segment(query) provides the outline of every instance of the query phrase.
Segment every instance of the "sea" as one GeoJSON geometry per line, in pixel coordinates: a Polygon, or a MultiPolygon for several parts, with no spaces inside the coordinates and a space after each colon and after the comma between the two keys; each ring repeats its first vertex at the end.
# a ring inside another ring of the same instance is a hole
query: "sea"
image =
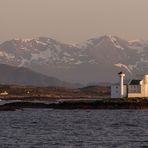
{"type": "Polygon", "coordinates": [[[8,111],[0,112],[0,148],[148,148],[148,110],[66,110],[44,109],[24,109],[24,111],[16,110],[18,111],[8,111]]]}

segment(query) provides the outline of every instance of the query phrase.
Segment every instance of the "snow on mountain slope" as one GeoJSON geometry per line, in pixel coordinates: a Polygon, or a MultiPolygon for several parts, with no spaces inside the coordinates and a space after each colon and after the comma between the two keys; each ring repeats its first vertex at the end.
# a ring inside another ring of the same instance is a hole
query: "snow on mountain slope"
{"type": "Polygon", "coordinates": [[[116,36],[106,35],[101,37],[92,38],[82,43],[76,44],[74,45],[62,43],[53,39],[45,37],[41,37],[29,39],[16,39],[10,40],[0,44],[0,63],[8,64],[10,65],[22,67],[27,67],[47,75],[55,76],[61,79],[68,81],[78,81],[76,82],[82,81],[86,82],[95,81],[99,79],[104,79],[107,81],[111,79],[110,74],[114,73],[119,70],[113,65],[120,63],[127,65],[129,69],[133,72],[140,73],[148,73],[148,41],[139,40],[131,41],[127,41],[116,36]]]}
{"type": "Polygon", "coordinates": [[[148,41],[138,40],[131,40],[133,41],[128,41],[129,43],[129,47],[132,49],[137,50],[138,53],[143,53],[144,48],[148,46],[148,41]]]}
{"type": "MultiPolygon", "coordinates": [[[[81,52],[78,48],[71,45],[65,44],[63,44],[55,40],[49,38],[39,37],[40,38],[32,39],[26,39],[20,40],[22,39],[16,39],[8,41],[5,42],[0,45],[0,61],[5,63],[8,64],[20,66],[27,66],[33,63],[45,64],[46,63],[52,63],[57,64],[55,63],[68,64],[75,64],[82,63],[87,60],[84,59],[89,59],[86,54],[82,51],[81,52]]],[[[90,60],[92,60],[91,57],[90,60]]]]}

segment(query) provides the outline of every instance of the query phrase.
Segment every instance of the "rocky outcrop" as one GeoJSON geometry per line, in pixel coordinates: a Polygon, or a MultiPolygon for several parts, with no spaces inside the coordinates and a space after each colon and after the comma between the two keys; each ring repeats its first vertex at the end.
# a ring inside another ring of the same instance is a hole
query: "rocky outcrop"
{"type": "Polygon", "coordinates": [[[25,108],[44,108],[61,109],[148,109],[148,99],[138,99],[132,100],[124,99],[120,100],[122,99],[114,100],[109,99],[105,100],[59,100],[54,102],[56,103],[49,103],[45,102],[41,103],[35,102],[17,102],[9,103],[2,105],[0,105],[0,111],[11,111],[22,110],[25,108]]]}

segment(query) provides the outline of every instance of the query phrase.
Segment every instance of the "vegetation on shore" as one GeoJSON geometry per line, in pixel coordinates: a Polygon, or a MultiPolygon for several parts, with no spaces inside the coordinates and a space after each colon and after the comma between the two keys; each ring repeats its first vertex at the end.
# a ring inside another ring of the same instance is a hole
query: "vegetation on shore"
{"type": "Polygon", "coordinates": [[[4,99],[19,98],[21,99],[26,98],[30,98],[30,99],[35,97],[39,99],[40,98],[52,99],[68,98],[74,98],[72,99],[79,98],[94,98],[105,97],[110,96],[110,87],[100,86],[90,86],[82,88],[73,89],[61,87],[41,87],[25,86],[7,85],[1,85],[0,88],[0,93],[1,93],[0,97],[4,99]],[[4,95],[3,92],[7,92],[9,94],[4,95]]]}

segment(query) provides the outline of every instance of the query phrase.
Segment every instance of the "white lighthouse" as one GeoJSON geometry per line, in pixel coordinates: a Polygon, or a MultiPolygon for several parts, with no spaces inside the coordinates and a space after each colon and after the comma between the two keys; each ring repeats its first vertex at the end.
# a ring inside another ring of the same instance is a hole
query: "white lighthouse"
{"type": "Polygon", "coordinates": [[[143,79],[133,79],[129,81],[129,82],[125,84],[124,81],[125,74],[123,72],[119,72],[118,75],[120,80],[119,83],[111,85],[111,98],[148,98],[148,74],[146,75],[144,75],[143,79]]]}
{"type": "Polygon", "coordinates": [[[125,91],[124,86],[124,80],[125,74],[123,72],[119,72],[118,74],[120,78],[120,92],[119,90],[120,94],[120,98],[123,98],[124,96],[124,89],[125,91]]]}
{"type": "Polygon", "coordinates": [[[111,98],[123,98],[127,97],[127,87],[124,83],[124,79],[125,75],[123,72],[120,72],[118,73],[119,77],[120,81],[119,79],[119,84],[113,84],[111,87],[111,98]]]}

